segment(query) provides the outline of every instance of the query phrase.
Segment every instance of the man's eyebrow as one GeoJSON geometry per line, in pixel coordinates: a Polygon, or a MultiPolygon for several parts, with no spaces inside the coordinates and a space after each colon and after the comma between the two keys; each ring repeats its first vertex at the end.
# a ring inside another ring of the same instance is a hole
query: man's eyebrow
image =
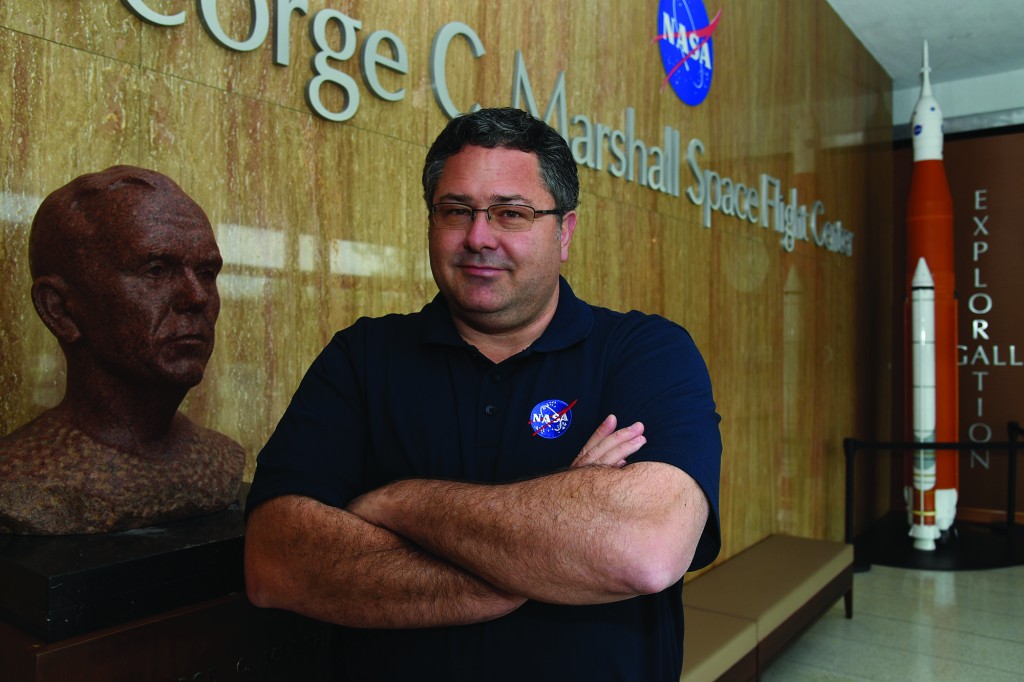
{"type": "Polygon", "coordinates": [[[147,262],[153,260],[180,260],[174,255],[166,251],[154,249],[146,252],[140,255],[140,260],[147,262]]]}
{"type": "Polygon", "coordinates": [[[438,197],[439,202],[448,202],[467,203],[471,200],[468,195],[452,193],[447,193],[438,197]]]}
{"type": "Polygon", "coordinates": [[[198,266],[214,266],[218,268],[222,267],[224,263],[222,255],[218,255],[207,258],[203,258],[198,261],[198,266]]]}
{"type": "Polygon", "coordinates": [[[527,202],[529,201],[521,194],[514,194],[510,195],[492,195],[491,199],[492,203],[504,203],[527,202]]]}
{"type": "MultiPolygon", "coordinates": [[[[486,199],[491,204],[500,204],[520,202],[527,202],[526,197],[520,194],[495,194],[486,199]]],[[[473,201],[469,195],[452,193],[447,193],[439,197],[439,201],[448,201],[469,204],[473,201]]]]}

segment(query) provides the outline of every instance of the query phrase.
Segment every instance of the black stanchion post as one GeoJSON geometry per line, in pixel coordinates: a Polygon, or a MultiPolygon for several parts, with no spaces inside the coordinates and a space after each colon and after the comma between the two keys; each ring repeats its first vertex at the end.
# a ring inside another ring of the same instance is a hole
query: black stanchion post
{"type": "Polygon", "coordinates": [[[1021,428],[1018,422],[1012,421],[1008,423],[1008,438],[1009,442],[1008,453],[1008,487],[1007,510],[1007,524],[1011,534],[1014,530],[1016,513],[1017,462],[1017,446],[1018,438],[1021,432],[1021,428]]]}
{"type": "Polygon", "coordinates": [[[853,464],[856,450],[856,443],[854,439],[850,438],[845,438],[843,442],[843,448],[846,461],[845,500],[845,541],[848,545],[853,543],[853,508],[854,468],[853,464]]]}

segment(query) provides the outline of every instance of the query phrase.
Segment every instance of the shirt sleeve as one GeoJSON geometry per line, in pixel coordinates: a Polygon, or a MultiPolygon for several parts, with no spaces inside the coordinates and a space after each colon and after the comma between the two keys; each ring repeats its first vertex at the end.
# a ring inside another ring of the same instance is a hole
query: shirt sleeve
{"type": "Polygon", "coordinates": [[[661,461],[675,465],[691,476],[704,492],[709,503],[709,518],[699,542],[690,570],[695,570],[711,564],[721,549],[719,506],[719,489],[722,449],[719,415],[713,398],[711,380],[704,360],[688,332],[678,325],[659,316],[629,313],[609,340],[608,371],[604,394],[608,403],[606,413],[616,413],[620,426],[640,421],[645,425],[646,444],[629,461],[661,461]]]}
{"type": "Polygon", "coordinates": [[[264,501],[283,495],[294,494],[305,496],[341,508],[356,496],[364,464],[363,454],[367,446],[365,402],[359,394],[360,378],[352,359],[349,335],[340,331],[310,366],[271,437],[258,455],[256,470],[246,502],[246,514],[264,501]]]}

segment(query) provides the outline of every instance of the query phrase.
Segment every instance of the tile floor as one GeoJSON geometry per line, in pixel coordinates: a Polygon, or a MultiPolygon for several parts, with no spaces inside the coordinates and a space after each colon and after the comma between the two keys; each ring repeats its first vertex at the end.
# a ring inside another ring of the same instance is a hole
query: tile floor
{"type": "Polygon", "coordinates": [[[868,571],[854,575],[854,618],[846,621],[840,601],[763,672],[761,682],[841,682],[845,681],[954,682],[1024,682],[1024,566],[976,571],[928,571],[875,565],[868,571]]]}

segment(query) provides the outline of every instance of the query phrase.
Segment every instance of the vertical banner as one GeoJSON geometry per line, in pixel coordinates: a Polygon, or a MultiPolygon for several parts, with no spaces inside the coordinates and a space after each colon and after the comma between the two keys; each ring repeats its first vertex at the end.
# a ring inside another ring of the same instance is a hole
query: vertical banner
{"type": "MultiPolygon", "coordinates": [[[[1024,165],[1024,132],[949,140],[945,144],[945,164],[953,197],[955,228],[955,272],[959,301],[959,335],[960,439],[975,442],[978,446],[960,455],[960,509],[964,511],[964,519],[982,522],[1005,521],[1008,459],[1006,450],[989,450],[985,443],[1007,441],[1007,421],[1024,422],[1024,315],[1021,311],[1021,296],[1024,291],[1024,165]]],[[[1017,482],[1017,499],[1024,499],[1024,484],[1017,482]]]]}

